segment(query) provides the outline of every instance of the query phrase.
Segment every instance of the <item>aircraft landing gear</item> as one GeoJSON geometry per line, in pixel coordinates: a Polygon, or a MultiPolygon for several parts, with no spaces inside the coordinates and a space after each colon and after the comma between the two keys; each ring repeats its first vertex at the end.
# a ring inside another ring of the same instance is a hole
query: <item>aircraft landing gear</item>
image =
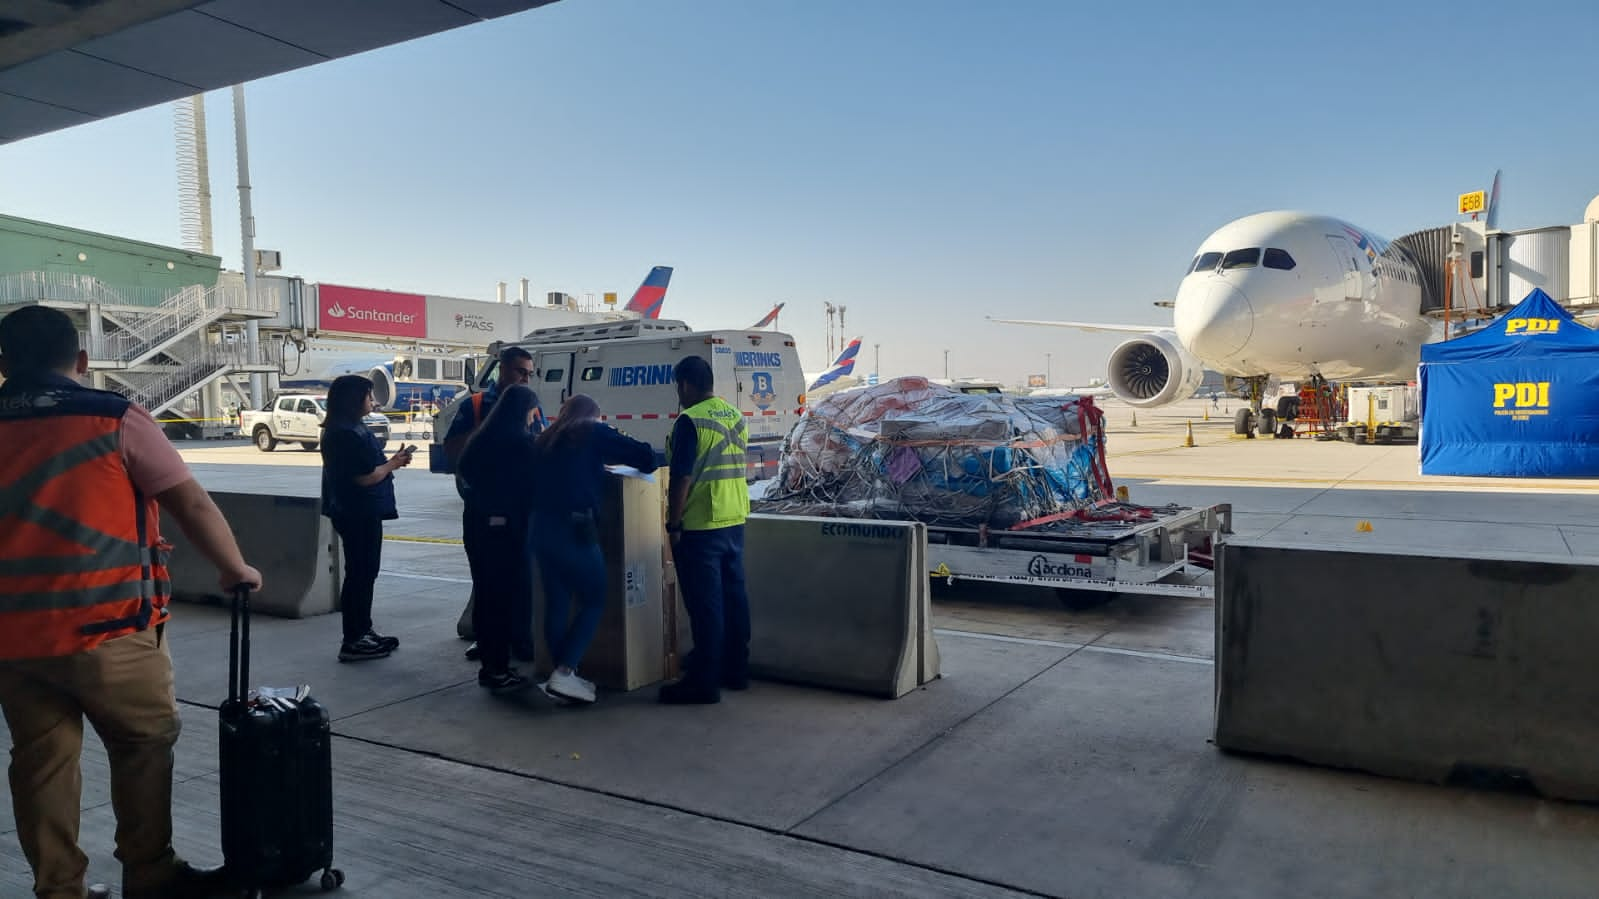
{"type": "Polygon", "coordinates": [[[1271,437],[1276,433],[1278,416],[1274,409],[1262,409],[1262,399],[1268,376],[1251,376],[1244,379],[1249,395],[1249,407],[1239,409],[1234,418],[1234,433],[1253,439],[1256,433],[1263,437],[1271,437]]]}

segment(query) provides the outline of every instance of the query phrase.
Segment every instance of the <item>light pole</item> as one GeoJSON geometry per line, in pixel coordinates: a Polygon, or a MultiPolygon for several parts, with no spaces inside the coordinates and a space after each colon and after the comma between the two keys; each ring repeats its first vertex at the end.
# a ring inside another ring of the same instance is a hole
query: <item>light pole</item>
{"type": "Polygon", "coordinates": [[[949,357],[950,349],[943,349],[944,361],[944,379],[949,380],[949,357]]]}
{"type": "Polygon", "coordinates": [[[875,383],[881,383],[880,368],[880,343],[874,343],[874,358],[873,379],[875,383]]]}

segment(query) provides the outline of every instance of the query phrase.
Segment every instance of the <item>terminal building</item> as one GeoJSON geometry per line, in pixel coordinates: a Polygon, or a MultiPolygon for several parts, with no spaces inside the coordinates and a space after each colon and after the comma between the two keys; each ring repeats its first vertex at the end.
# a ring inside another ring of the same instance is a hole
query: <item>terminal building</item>
{"type": "Polygon", "coordinates": [[[258,273],[252,294],[241,273],[224,270],[218,256],[0,214],[0,316],[19,306],[41,304],[64,310],[78,325],[82,347],[89,353],[92,385],[128,395],[170,426],[168,432],[188,436],[224,436],[236,431],[236,410],[261,407],[279,387],[318,389],[340,374],[363,374],[373,379],[378,406],[386,411],[408,411],[423,403],[441,403],[471,381],[489,342],[520,338],[535,329],[616,318],[618,313],[584,309],[567,293],[549,293],[544,304],[531,303],[525,278],[518,299],[508,302],[503,282],[495,302],[306,281],[302,278],[258,273]]]}

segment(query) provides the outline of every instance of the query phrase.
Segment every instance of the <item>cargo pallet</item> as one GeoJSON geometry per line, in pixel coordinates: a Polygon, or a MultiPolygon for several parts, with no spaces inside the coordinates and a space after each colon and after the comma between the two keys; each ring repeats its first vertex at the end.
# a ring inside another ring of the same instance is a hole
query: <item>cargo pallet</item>
{"type": "Polygon", "coordinates": [[[1229,503],[1197,508],[1173,505],[1148,507],[1115,504],[1114,509],[1135,520],[1061,520],[1013,530],[928,526],[927,559],[931,576],[948,582],[973,581],[1054,588],[1060,591],[1088,591],[1213,599],[1213,583],[1182,582],[1179,578],[1199,576],[1213,569],[1213,553],[1223,534],[1232,534],[1232,510],[1229,503]]]}

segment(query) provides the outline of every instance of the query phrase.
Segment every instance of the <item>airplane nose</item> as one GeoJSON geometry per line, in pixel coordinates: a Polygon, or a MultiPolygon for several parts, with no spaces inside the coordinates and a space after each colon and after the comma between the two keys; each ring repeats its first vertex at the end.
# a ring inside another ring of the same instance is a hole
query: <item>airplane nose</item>
{"type": "Polygon", "coordinates": [[[1192,352],[1203,360],[1226,359],[1242,351],[1252,335],[1254,314],[1251,302],[1242,290],[1222,279],[1215,277],[1181,289],[1174,303],[1174,324],[1180,341],[1192,352]]]}

